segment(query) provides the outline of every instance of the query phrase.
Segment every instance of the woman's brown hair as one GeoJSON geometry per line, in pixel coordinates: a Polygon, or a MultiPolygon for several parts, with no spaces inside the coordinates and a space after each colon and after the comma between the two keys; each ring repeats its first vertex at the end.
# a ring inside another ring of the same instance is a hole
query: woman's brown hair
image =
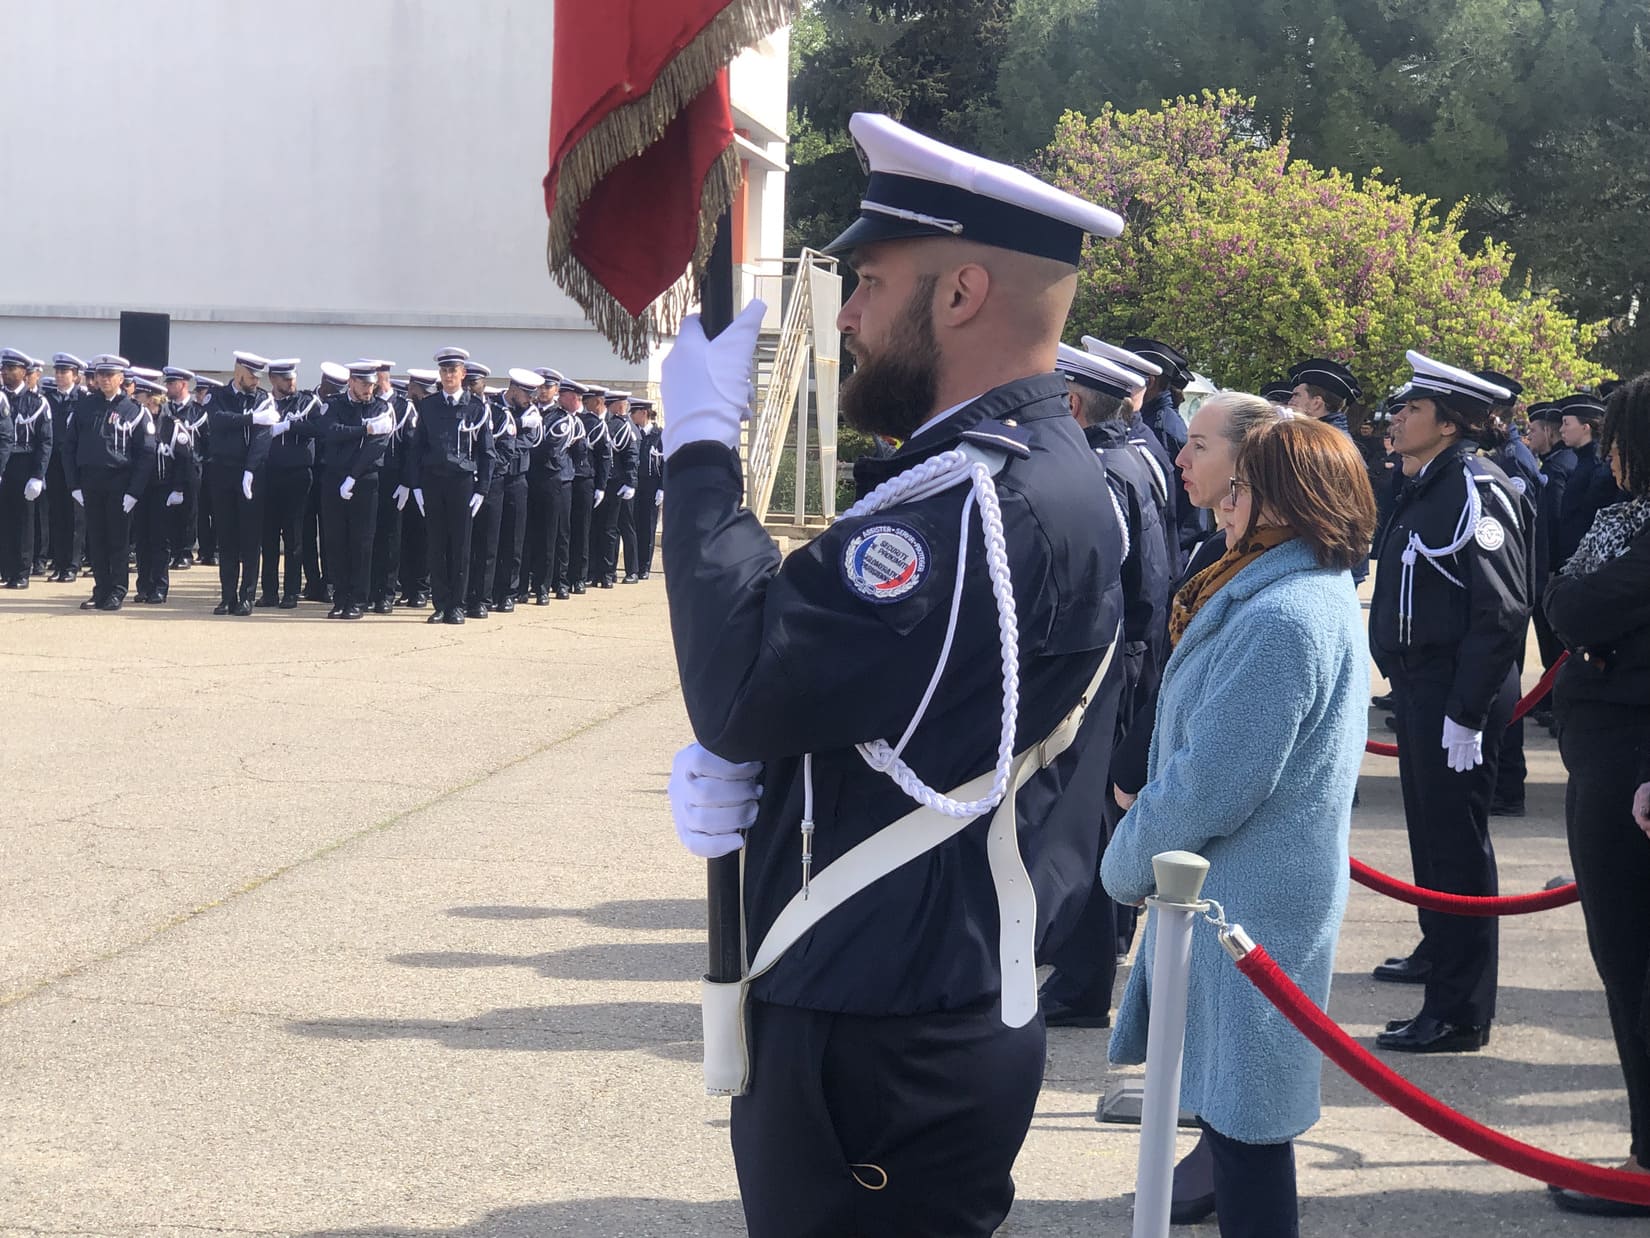
{"type": "Polygon", "coordinates": [[[1349,438],[1331,425],[1297,416],[1256,427],[1246,438],[1237,455],[1236,473],[1252,490],[1250,525],[1243,537],[1252,534],[1263,510],[1307,544],[1322,567],[1349,569],[1367,558],[1376,522],[1376,506],[1362,456],[1349,438]]]}

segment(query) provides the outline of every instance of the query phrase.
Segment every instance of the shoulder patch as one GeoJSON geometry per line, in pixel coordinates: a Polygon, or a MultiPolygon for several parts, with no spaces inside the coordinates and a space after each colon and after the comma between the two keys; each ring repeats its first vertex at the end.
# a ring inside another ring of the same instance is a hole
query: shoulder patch
{"type": "Polygon", "coordinates": [[[873,603],[884,604],[901,600],[920,588],[932,571],[932,558],[926,541],[915,529],[901,523],[875,523],[863,527],[851,536],[844,547],[841,568],[844,581],[855,594],[873,603]]]}
{"type": "Polygon", "coordinates": [[[1522,477],[1514,476],[1509,478],[1509,484],[1517,494],[1522,495],[1526,493],[1527,488],[1527,484],[1522,477]]]}
{"type": "Polygon", "coordinates": [[[1505,532],[1501,524],[1492,516],[1482,516],[1477,524],[1474,537],[1479,546],[1488,552],[1494,553],[1503,546],[1505,539],[1505,532]]]}

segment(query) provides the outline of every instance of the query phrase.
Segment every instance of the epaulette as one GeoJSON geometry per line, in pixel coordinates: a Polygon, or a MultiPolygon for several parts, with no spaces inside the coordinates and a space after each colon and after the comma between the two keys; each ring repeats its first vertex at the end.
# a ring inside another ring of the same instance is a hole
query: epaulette
{"type": "Polygon", "coordinates": [[[1028,459],[1031,455],[1030,436],[1026,429],[1014,423],[994,420],[985,420],[960,435],[961,440],[1004,452],[1018,459],[1028,459]]]}

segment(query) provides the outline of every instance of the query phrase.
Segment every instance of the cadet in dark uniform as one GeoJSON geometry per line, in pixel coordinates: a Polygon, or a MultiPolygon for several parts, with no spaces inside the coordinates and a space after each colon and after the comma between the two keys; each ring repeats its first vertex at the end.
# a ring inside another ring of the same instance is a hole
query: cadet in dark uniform
{"type": "MultiPolygon", "coordinates": [[[[1528,411],[1530,445],[1540,461],[1541,481],[1537,497],[1535,590],[1532,616],[1543,667],[1549,670],[1564,649],[1547,621],[1542,602],[1547,581],[1563,564],[1554,561],[1557,516],[1571,474],[1578,462],[1575,452],[1563,444],[1560,434],[1563,413],[1556,402],[1543,402],[1531,406],[1528,411]]],[[[1551,725],[1550,693],[1548,698],[1536,706],[1529,716],[1540,725],[1551,725]]]]}
{"type": "MultiPolygon", "coordinates": [[[[417,412],[410,395],[411,381],[392,380],[382,367],[378,374],[377,396],[387,403],[394,418],[394,427],[388,438],[379,472],[378,508],[374,536],[369,608],[374,614],[387,615],[393,613],[401,575],[404,512],[410,501],[410,487],[405,484],[406,459],[416,424],[417,412]]],[[[420,398],[429,392],[421,387],[420,398]]]]}
{"type": "Polygon", "coordinates": [[[379,495],[379,469],[395,425],[395,416],[387,403],[376,395],[378,363],[370,359],[352,363],[346,395],[332,399],[322,416],[321,435],[326,444],[325,463],[321,473],[322,528],[330,543],[326,556],[333,576],[334,600],[328,618],[355,620],[363,617],[370,590],[373,546],[379,495]]]}
{"type": "MultiPolygon", "coordinates": [[[[1189,360],[1181,350],[1170,344],[1143,336],[1130,336],[1123,341],[1123,348],[1158,364],[1162,373],[1148,378],[1139,411],[1144,424],[1155,434],[1172,460],[1178,458],[1187,441],[1187,426],[1179,411],[1183,391],[1192,376],[1189,360]]],[[[1176,464],[1174,478],[1177,500],[1176,515],[1182,563],[1209,535],[1213,525],[1202,509],[1181,501],[1180,470],[1176,464]]]]}
{"type": "Polygon", "coordinates": [[[482,493],[483,500],[472,521],[472,539],[467,593],[465,597],[465,615],[472,619],[483,620],[489,617],[498,561],[506,483],[519,465],[516,417],[509,406],[499,404],[486,391],[477,392],[472,380],[470,395],[482,402],[488,411],[493,448],[493,463],[489,483],[482,493]]]}
{"type": "Polygon", "coordinates": [[[612,461],[604,506],[606,513],[598,509],[597,522],[604,532],[599,576],[607,587],[616,582],[621,543],[623,547],[626,567],[625,583],[636,583],[634,503],[639,472],[639,434],[629,418],[629,395],[623,392],[610,391],[605,395],[606,413],[603,429],[612,450],[612,461]]]}
{"type": "MultiPolygon", "coordinates": [[[[1358,442],[1351,429],[1347,410],[1363,398],[1361,386],[1350,369],[1340,362],[1327,358],[1308,358],[1291,367],[1289,378],[1293,386],[1286,405],[1297,413],[1333,426],[1357,446],[1358,442]]],[[[1368,554],[1351,570],[1354,585],[1362,584],[1368,575],[1368,554]]]]}
{"type": "Polygon", "coordinates": [[[0,393],[0,474],[4,471],[9,462],[14,446],[16,432],[10,402],[0,393]]]}
{"type": "Polygon", "coordinates": [[[1162,529],[1171,571],[1179,575],[1189,555],[1181,550],[1179,508],[1189,505],[1181,481],[1181,467],[1156,432],[1147,425],[1141,413],[1145,385],[1163,373],[1162,366],[1155,361],[1092,336],[1082,336],[1083,349],[1137,375],[1143,386],[1130,395],[1127,423],[1128,441],[1145,452],[1153,469],[1154,491],[1159,497],[1160,510],[1165,516],[1162,529]]]}
{"type": "Polygon", "coordinates": [[[596,454],[589,437],[588,421],[581,405],[588,389],[580,383],[564,379],[561,388],[561,407],[570,413],[573,426],[566,446],[574,470],[569,502],[569,552],[566,576],[571,594],[584,594],[590,570],[589,546],[591,521],[594,505],[596,454]]]}
{"type": "Polygon", "coordinates": [[[86,511],[87,561],[94,578],[93,594],[80,608],[119,611],[128,590],[131,516],[147,486],[154,464],[151,418],[123,391],[126,360],[106,353],[92,359],[94,390],[77,404],[64,445],[64,468],[72,496],[86,511]]]}
{"type": "MultiPolygon", "coordinates": [[[[305,504],[300,533],[300,551],[303,585],[301,596],[305,601],[332,603],[334,592],[330,564],[328,560],[329,541],[324,525],[321,478],[326,462],[327,442],[318,432],[317,423],[309,426],[314,459],[311,471],[311,483],[305,504]]],[[[349,370],[338,362],[325,361],[320,364],[321,380],[315,393],[320,402],[322,412],[333,400],[345,398],[349,379],[349,370]]]]}
{"type": "MultiPolygon", "coordinates": [[[[515,368],[509,371],[510,383],[504,394],[508,415],[508,441],[495,468],[495,479],[502,475],[502,482],[494,481],[503,490],[496,567],[492,581],[493,608],[505,613],[511,613],[527,584],[523,558],[529,513],[529,475],[531,456],[522,419],[529,416],[542,434],[542,416],[535,403],[537,393],[545,384],[544,377],[531,370],[515,368]]],[[[498,447],[497,425],[495,421],[495,451],[498,447]]]]}
{"type": "Polygon", "coordinates": [[[1594,395],[1579,393],[1558,401],[1561,417],[1560,436],[1564,444],[1575,453],[1576,459],[1557,511],[1553,549],[1555,569],[1561,567],[1574,553],[1600,510],[1619,501],[1624,497],[1615,483],[1608,463],[1600,456],[1596,439],[1602,427],[1605,411],[1602,401],[1594,395]]]}
{"type": "Polygon", "coordinates": [[[258,607],[296,608],[301,590],[302,553],[301,536],[316,460],[314,430],[323,407],[320,396],[298,389],[296,380],[297,358],[270,360],[268,367],[273,399],[280,418],[271,429],[271,443],[263,476],[262,567],[262,591],[256,603],[258,607]],[[281,589],[281,566],[283,546],[285,554],[285,589],[281,589]]]}
{"type": "Polygon", "coordinates": [[[1037,943],[1064,936],[1093,886],[1099,839],[1093,809],[1103,796],[1118,676],[1102,676],[1121,621],[1121,537],[1099,460],[1083,444],[1053,365],[1085,231],[1115,235],[1122,222],[1109,212],[863,113],[849,124],[872,169],[860,219],[830,248],[849,252],[862,280],[838,320],[860,365],[843,390],[844,414],[860,429],[905,440],[896,455],[855,465],[860,493],[891,480],[908,496],[866,516],[852,512],[785,559],[743,500],[736,441],[762,305],[753,305],[710,344],[690,318],[666,363],[666,576],[684,697],[699,742],[678,755],[671,793],[679,834],[701,855],[744,846],[744,898],[750,945],[761,955],[782,906],[819,922],[751,986],[749,1091],[734,1098],[730,1133],[751,1237],[992,1235],[1013,1200],[1010,1169],[1031,1120],[1046,1060],[1033,968],[1037,943]],[[914,770],[955,801],[917,814],[956,831],[891,871],[842,859],[850,848],[913,813],[914,770]],[[1001,614],[975,505],[1001,506],[1001,545],[1018,605],[1017,686],[1005,718],[1001,614]],[[995,809],[1004,752],[1026,752],[1070,717],[1076,740],[1045,768],[1029,756],[1024,790],[995,809]],[[900,753],[854,747],[869,736],[899,737],[913,724],[900,753]],[[992,836],[1000,877],[1017,868],[1004,912],[992,882],[992,836]],[[858,892],[827,916],[826,884],[858,892]],[[948,644],[925,721],[913,718],[948,644]],[[907,488],[934,469],[948,479],[923,495],[907,488]],[[811,853],[817,898],[800,899],[811,853]],[[949,641],[956,573],[963,582],[949,641]]]}
{"type": "Polygon", "coordinates": [[[9,404],[14,443],[9,459],[0,471],[0,579],[8,589],[28,589],[33,568],[37,502],[45,488],[46,474],[53,447],[53,417],[48,399],[27,386],[27,372],[32,358],[14,349],[0,350],[0,396],[9,404]]]}
{"type": "Polygon", "coordinates": [[[661,430],[651,419],[654,404],[649,399],[631,399],[632,420],[638,431],[638,476],[633,507],[636,538],[636,556],[634,567],[627,558],[626,567],[627,577],[633,574],[640,580],[649,580],[654,553],[655,540],[663,493],[663,455],[661,430]]]}
{"type": "Polygon", "coordinates": [[[193,535],[190,527],[200,481],[195,426],[197,417],[204,423],[206,413],[192,401],[191,392],[197,376],[190,370],[169,366],[162,370],[166,398],[161,410],[169,415],[188,437],[187,452],[173,454],[170,461],[171,487],[165,497],[163,520],[169,552],[168,571],[185,570],[192,566],[193,535]],[[175,492],[179,497],[175,503],[170,501],[175,492]]]}
{"type": "Polygon", "coordinates": [[[569,441],[578,426],[575,414],[558,406],[562,376],[552,369],[544,368],[535,371],[544,381],[535,393],[534,421],[523,421],[523,445],[528,454],[529,520],[523,581],[536,605],[547,605],[552,589],[558,600],[568,600],[569,590],[566,575],[570,541],[569,524],[573,467],[568,451],[569,441]]]}
{"type": "Polygon", "coordinates": [[[207,466],[210,460],[210,407],[212,395],[224,386],[220,381],[200,376],[196,378],[194,419],[191,424],[197,467],[196,502],[189,518],[189,535],[186,543],[196,549],[198,563],[205,566],[217,566],[216,522],[213,516],[210,491],[207,481],[207,466]]]}
{"type": "MultiPolygon", "coordinates": [[[[1491,402],[1507,399],[1506,390],[1411,351],[1415,375],[1392,419],[1395,445],[1415,471],[1399,498],[1383,538],[1369,623],[1373,659],[1392,684],[1399,745],[1399,770],[1416,884],[1429,889],[1478,897],[1497,894],[1497,874],[1487,821],[1504,732],[1518,691],[1516,658],[1529,615],[1535,512],[1529,498],[1514,491],[1504,473],[1476,453],[1476,440],[1489,423],[1491,402]]],[[[1420,1014],[1395,1021],[1376,1039],[1379,1048],[1410,1052],[1475,1051],[1488,1041],[1497,987],[1497,920],[1419,912],[1422,942],[1408,957],[1392,959],[1376,969],[1375,978],[1427,986],[1420,1014]]]]}
{"type": "MultiPolygon", "coordinates": [[[[52,571],[50,579],[55,582],[71,582],[79,576],[84,543],[84,510],[72,498],[64,469],[62,450],[56,450],[48,461],[46,483],[48,542],[52,571]]],[[[84,362],[74,354],[59,352],[53,358],[56,388],[46,395],[51,405],[54,444],[61,446],[67,442],[67,425],[75,406],[88,390],[80,383],[84,362]]]]}
{"type": "Polygon", "coordinates": [[[579,578],[591,587],[612,587],[605,574],[604,564],[609,512],[613,513],[616,521],[616,510],[605,506],[610,493],[609,481],[613,463],[613,446],[606,429],[605,410],[606,389],[600,387],[589,387],[582,394],[583,409],[579,415],[585,438],[589,445],[590,466],[592,475],[591,510],[586,540],[584,573],[579,578]]]}
{"type": "MultiPolygon", "coordinates": [[[[402,507],[399,585],[402,592],[401,604],[418,610],[430,603],[430,586],[427,523],[423,512],[416,503],[409,502],[402,507]]],[[[435,370],[415,368],[408,370],[408,398],[415,411],[410,429],[416,432],[417,410],[422,401],[439,389],[439,374],[435,370]]],[[[411,492],[407,478],[411,449],[410,440],[403,459],[403,485],[411,492]]]]}
{"type": "Polygon", "coordinates": [[[138,401],[150,415],[154,429],[153,439],[154,465],[148,486],[134,513],[137,577],[134,602],[162,605],[168,598],[172,559],[173,513],[184,505],[183,480],[185,469],[193,457],[192,438],[185,415],[180,416],[166,394],[166,387],[150,380],[137,380],[138,401]]]}
{"type": "Polygon", "coordinates": [[[214,393],[209,408],[210,461],[207,474],[218,541],[221,599],[213,614],[249,616],[258,582],[264,496],[261,478],[271,445],[271,430],[281,418],[272,398],[259,386],[259,378],[270,362],[254,353],[236,352],[232,382],[214,393]]]}
{"type": "Polygon", "coordinates": [[[426,518],[430,573],[435,608],[427,623],[462,624],[468,582],[472,521],[490,484],[494,452],[488,403],[464,390],[466,351],[451,347],[436,354],[441,390],[425,398],[418,407],[418,420],[407,462],[407,480],[417,505],[426,518]]]}

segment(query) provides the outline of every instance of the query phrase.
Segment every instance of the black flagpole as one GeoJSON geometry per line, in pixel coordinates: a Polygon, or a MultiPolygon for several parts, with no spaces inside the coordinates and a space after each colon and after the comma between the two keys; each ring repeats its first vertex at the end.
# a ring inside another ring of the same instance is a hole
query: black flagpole
{"type": "MultiPolygon", "coordinates": [[[[741,909],[740,852],[707,861],[707,906],[709,961],[708,981],[725,983],[738,982],[743,976],[741,909]]],[[[735,313],[734,267],[732,245],[732,215],[729,207],[718,218],[714,243],[700,290],[700,321],[706,336],[713,339],[730,325],[735,313]]]]}

